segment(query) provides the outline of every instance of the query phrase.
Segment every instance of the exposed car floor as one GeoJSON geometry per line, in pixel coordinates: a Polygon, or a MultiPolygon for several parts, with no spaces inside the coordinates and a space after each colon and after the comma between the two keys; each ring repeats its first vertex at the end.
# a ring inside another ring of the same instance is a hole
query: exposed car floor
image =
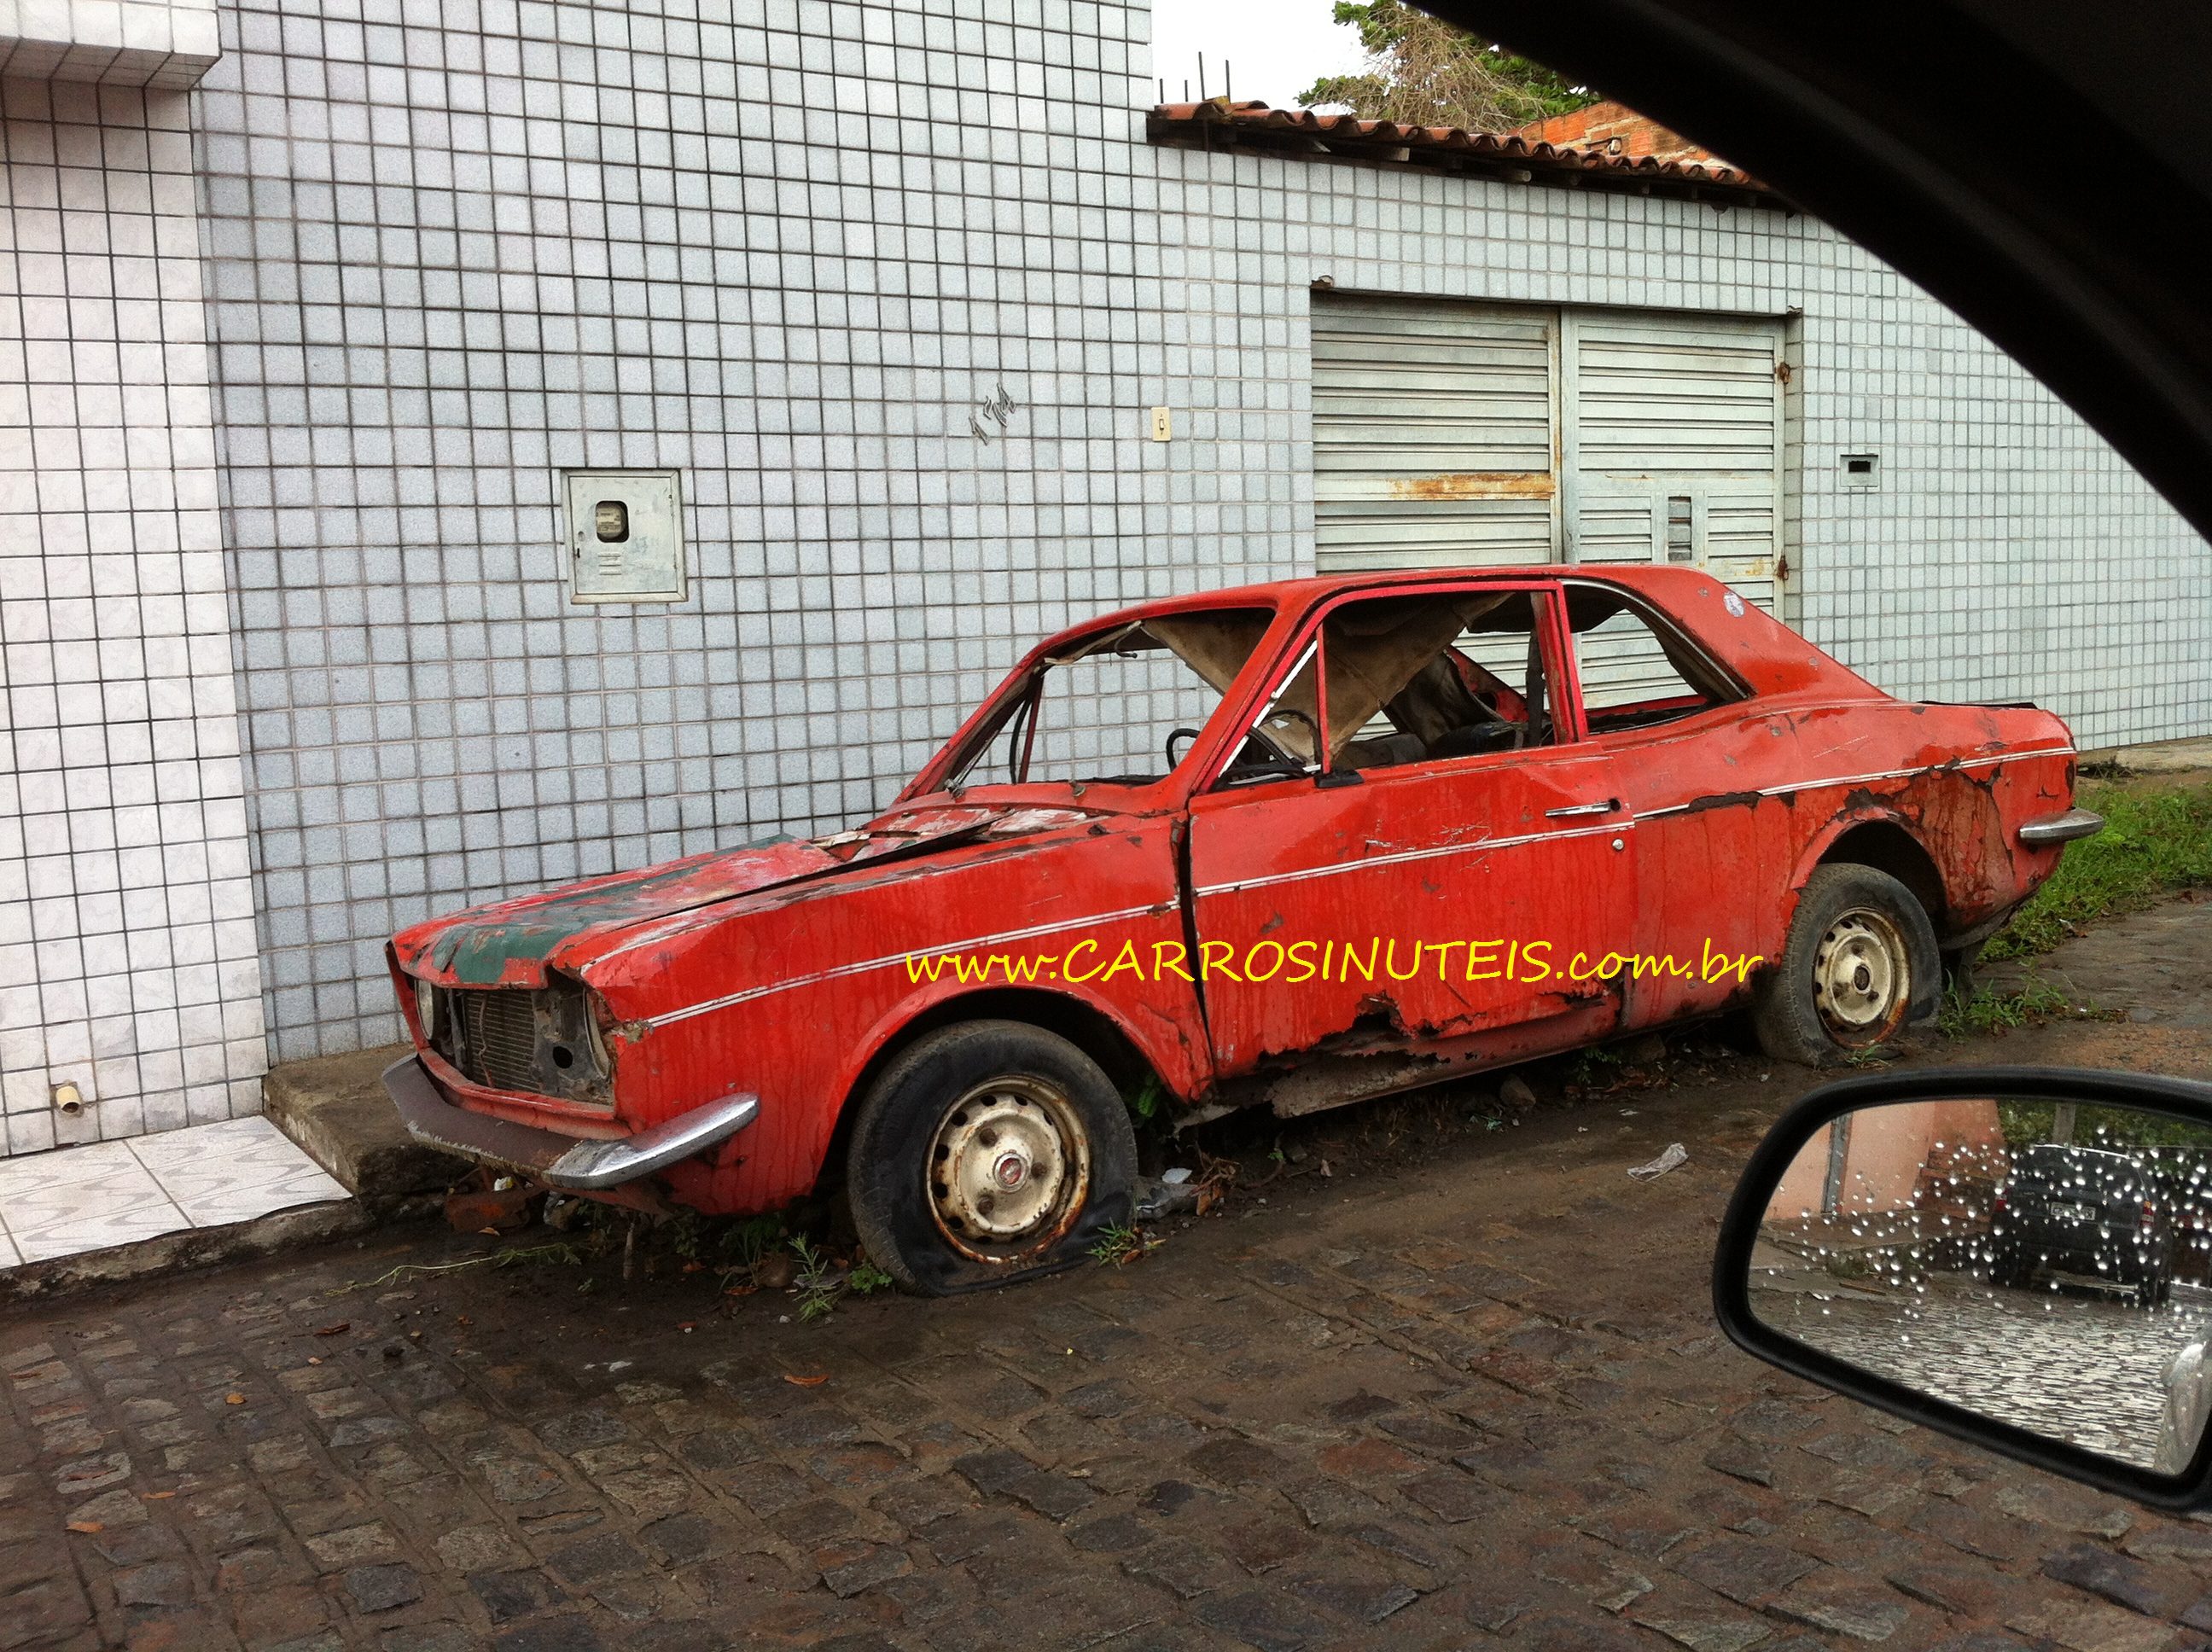
{"type": "MultiPolygon", "coordinates": [[[[1747,1061],[1720,1080],[1595,1096],[1450,1139],[1424,1163],[1285,1178],[1183,1230],[1142,1260],[959,1300],[850,1299],[819,1324],[769,1291],[730,1305],[698,1274],[620,1283],[616,1264],[462,1269],[333,1294],[394,1269],[480,1256],[497,1242],[423,1230],[14,1313],[0,1328],[0,1646],[586,1649],[794,1644],[913,1648],[1429,1647],[2183,1647],[2212,1623],[2212,1530],[2136,1510],[1820,1394],[1727,1348],[1711,1328],[1705,1277],[1716,1218],[1750,1144],[1812,1076],[1747,1061]],[[1625,1174],[1680,1140],[1688,1162],[1648,1183],[1625,1174]]],[[[2212,906],[2178,903],[2100,928],[2049,963],[2140,1020],[2069,1023],[1950,1045],[1923,1041],[1910,1059],[2132,1066],[2212,1078],[2212,906]]],[[[1302,1122],[1304,1152],[1352,1123],[1338,1114],[1302,1122]]]]}

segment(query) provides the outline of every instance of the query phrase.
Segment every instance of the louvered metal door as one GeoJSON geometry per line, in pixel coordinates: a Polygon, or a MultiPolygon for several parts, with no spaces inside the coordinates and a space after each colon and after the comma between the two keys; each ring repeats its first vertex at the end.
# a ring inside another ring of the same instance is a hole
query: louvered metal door
{"type": "Polygon", "coordinates": [[[1358,298],[1316,294],[1312,318],[1316,564],[1319,570],[1521,564],[1555,560],[1559,553],[1557,312],[1436,301],[1358,298]]]}
{"type": "MultiPolygon", "coordinates": [[[[1781,322],[1773,319],[1315,294],[1312,313],[1317,571],[1534,563],[1681,563],[1706,568],[1762,608],[1776,610],[1782,509],[1781,322]]],[[[1598,701],[1615,704],[1673,690],[1679,679],[1631,626],[1592,640],[1584,654],[1585,689],[1598,701]]]]}
{"type": "MultiPolygon", "coordinates": [[[[1752,602],[1774,612],[1781,510],[1780,325],[1773,320],[1691,315],[1567,311],[1561,320],[1563,433],[1562,507],[1568,561],[1585,564],[1674,564],[1705,568],[1752,602]]],[[[1680,680],[1638,625],[1624,624],[1585,639],[1580,648],[1584,697],[1594,706],[1628,703],[1680,691],[1680,680]]]]}

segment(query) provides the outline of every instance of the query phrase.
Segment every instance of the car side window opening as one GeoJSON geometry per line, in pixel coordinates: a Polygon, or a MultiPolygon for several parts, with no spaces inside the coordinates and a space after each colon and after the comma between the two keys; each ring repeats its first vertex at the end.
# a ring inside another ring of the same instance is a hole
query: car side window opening
{"type": "Polygon", "coordinates": [[[1321,629],[1331,768],[1366,771],[1546,745],[1553,742],[1553,703],[1542,640],[1550,596],[1541,592],[1495,590],[1379,597],[1346,604],[1330,612],[1321,629]]]}
{"type": "Polygon", "coordinates": [[[1000,784],[1144,785],[1163,780],[1181,762],[1274,618],[1266,609],[1237,608],[1164,616],[1108,629],[1039,661],[984,726],[972,734],[947,784],[948,789],[1000,784]]]}
{"type": "Polygon", "coordinates": [[[1670,624],[1617,590],[1592,585],[1569,586],[1568,613],[1586,727],[1593,735],[1657,726],[1743,697],[1741,689],[1670,624]]]}

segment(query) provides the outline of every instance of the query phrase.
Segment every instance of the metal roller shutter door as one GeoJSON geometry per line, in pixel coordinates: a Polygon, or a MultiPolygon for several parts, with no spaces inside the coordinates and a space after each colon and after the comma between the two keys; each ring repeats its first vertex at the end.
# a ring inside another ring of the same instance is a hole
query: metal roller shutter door
{"type": "MultiPolygon", "coordinates": [[[[1782,504],[1781,323],[1769,319],[1315,294],[1312,315],[1317,570],[1557,563],[1684,563],[1708,568],[1752,602],[1775,610],[1782,504]]],[[[1585,683],[1603,699],[1628,700],[1660,687],[1664,662],[1613,638],[1593,639],[1585,657],[1585,683]]]]}
{"type": "Polygon", "coordinates": [[[1313,379],[1317,568],[1321,570],[1511,564],[1553,560],[1558,548],[1556,313],[1445,301],[1350,298],[1316,294],[1313,311],[1313,379]]]}
{"type": "MultiPolygon", "coordinates": [[[[1569,410],[1563,435],[1563,512],[1571,562],[1674,564],[1702,567],[1770,613],[1777,607],[1782,423],[1778,376],[1780,324],[1763,319],[1569,311],[1562,316],[1563,402],[1569,410]]],[[[1593,706],[1628,703],[1678,690],[1679,678],[1639,629],[1624,626],[1586,637],[1581,645],[1583,695],[1593,706]]]]}

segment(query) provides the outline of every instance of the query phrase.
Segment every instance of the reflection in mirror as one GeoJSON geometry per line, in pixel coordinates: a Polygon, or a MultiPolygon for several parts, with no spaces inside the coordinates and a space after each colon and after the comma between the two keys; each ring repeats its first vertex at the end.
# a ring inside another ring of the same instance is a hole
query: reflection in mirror
{"type": "Polygon", "coordinates": [[[2135,1466],[2179,1473],[2193,1456],[2212,1399],[2205,1341],[2212,1333],[2212,1130],[2152,1111],[2009,1097],[1888,1102],[1850,1112],[1820,1131],[1797,1154],[1770,1199],[1751,1263],[1750,1309],[1765,1326],[1864,1370],[1996,1420],[2135,1466]]]}

